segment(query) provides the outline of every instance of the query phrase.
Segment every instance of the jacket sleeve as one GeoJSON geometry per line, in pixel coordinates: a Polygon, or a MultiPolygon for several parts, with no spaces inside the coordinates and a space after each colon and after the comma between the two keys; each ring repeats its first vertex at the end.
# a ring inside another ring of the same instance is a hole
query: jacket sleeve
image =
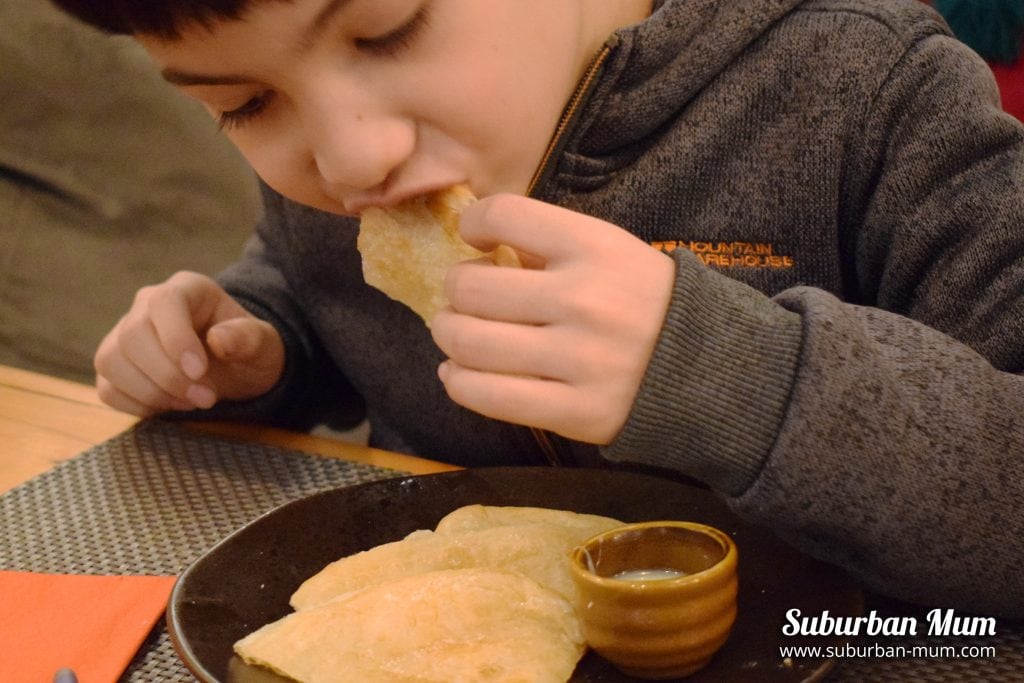
{"type": "Polygon", "coordinates": [[[672,468],[698,478],[724,494],[740,515],[767,525],[805,552],[845,567],[876,591],[915,602],[1016,618],[1024,616],[1024,504],[1024,141],[1022,127],[998,109],[991,77],[983,63],[947,37],[933,36],[917,41],[902,55],[873,102],[866,126],[851,143],[842,219],[850,233],[851,288],[845,300],[806,286],[785,291],[770,299],[701,265],[691,254],[677,249],[677,281],[667,320],[628,423],[604,456],[672,468]]]}
{"type": "Polygon", "coordinates": [[[286,258],[287,250],[280,242],[289,231],[288,218],[283,199],[263,185],[264,215],[253,236],[246,245],[242,258],[217,276],[219,283],[251,313],[273,324],[284,342],[286,357],[285,369],[280,380],[269,392],[254,400],[220,403],[211,410],[188,414],[188,418],[241,419],[261,422],[292,429],[305,430],[324,420],[341,423],[357,422],[363,413],[362,399],[332,360],[309,323],[276,255],[286,258]]]}

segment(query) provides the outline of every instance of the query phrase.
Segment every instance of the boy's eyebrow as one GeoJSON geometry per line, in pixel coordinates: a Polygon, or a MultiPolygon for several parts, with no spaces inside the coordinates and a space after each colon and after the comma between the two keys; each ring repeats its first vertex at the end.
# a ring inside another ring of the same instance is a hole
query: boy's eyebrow
{"type": "MultiPolygon", "coordinates": [[[[208,75],[179,70],[172,68],[166,68],[161,72],[164,79],[172,84],[180,86],[213,85],[237,85],[251,83],[252,79],[241,75],[229,74],[208,75]]],[[[335,16],[353,0],[330,0],[319,11],[303,32],[299,42],[298,53],[303,53],[311,48],[335,16]]]]}
{"type": "Polygon", "coordinates": [[[237,85],[251,83],[253,79],[244,76],[231,74],[211,75],[194,73],[171,68],[161,70],[162,77],[171,84],[182,86],[211,85],[237,85]]]}
{"type": "Polygon", "coordinates": [[[313,20],[304,32],[300,41],[298,50],[299,54],[308,51],[314,44],[332,20],[345,6],[349,4],[352,0],[330,0],[316,15],[313,20]]]}

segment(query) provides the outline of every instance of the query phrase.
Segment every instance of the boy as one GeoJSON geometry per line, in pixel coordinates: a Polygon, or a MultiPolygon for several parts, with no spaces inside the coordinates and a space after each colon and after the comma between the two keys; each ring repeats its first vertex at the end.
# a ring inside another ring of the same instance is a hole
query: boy
{"type": "Polygon", "coordinates": [[[913,0],[558,0],[329,0],[118,3],[61,0],[59,4],[107,30],[135,34],[172,82],[205,104],[265,182],[266,216],[241,261],[215,281],[184,273],[145,291],[97,351],[98,388],[110,405],[139,414],[213,408],[218,414],[291,421],[338,400],[349,382],[365,402],[374,444],[468,465],[627,461],[676,470],[707,482],[748,518],[770,525],[799,548],[850,569],[876,590],[907,599],[997,615],[1024,616],[1022,484],[1024,473],[1024,134],[999,108],[986,66],[952,39],[936,15],[913,0]],[[437,316],[429,332],[414,314],[363,283],[354,244],[359,211],[464,181],[483,199],[464,213],[460,229],[465,240],[484,248],[503,242],[519,251],[530,267],[520,270],[467,262],[450,269],[445,285],[452,307],[437,316]]]}

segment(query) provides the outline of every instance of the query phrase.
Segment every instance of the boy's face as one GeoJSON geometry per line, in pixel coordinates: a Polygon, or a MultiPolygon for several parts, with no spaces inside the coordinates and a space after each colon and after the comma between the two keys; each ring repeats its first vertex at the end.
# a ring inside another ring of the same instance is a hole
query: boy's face
{"type": "Polygon", "coordinates": [[[291,2],[258,2],[242,20],[189,26],[180,39],[165,41],[147,35],[138,38],[163,69],[166,78],[206,105],[257,172],[270,186],[295,201],[336,213],[355,214],[368,205],[383,205],[463,181],[480,197],[499,192],[524,193],[579,76],[607,33],[587,19],[586,0],[295,0],[291,2]]]}

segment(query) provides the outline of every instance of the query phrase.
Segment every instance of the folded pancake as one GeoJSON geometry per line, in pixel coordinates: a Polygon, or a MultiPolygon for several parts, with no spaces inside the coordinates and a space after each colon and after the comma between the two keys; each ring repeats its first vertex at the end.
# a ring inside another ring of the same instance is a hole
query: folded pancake
{"type": "Polygon", "coordinates": [[[519,267],[520,263],[515,251],[504,245],[487,254],[465,243],[458,234],[459,214],[476,200],[469,188],[459,185],[440,192],[414,198],[393,207],[371,207],[362,212],[357,247],[362,257],[364,278],[367,283],[408,306],[430,325],[434,315],[448,304],[443,291],[444,278],[448,269],[457,262],[486,257],[499,265],[519,267]]]}
{"type": "Polygon", "coordinates": [[[574,606],[575,590],[569,571],[569,552],[586,539],[622,523],[611,518],[540,508],[471,505],[456,510],[442,519],[435,530],[418,530],[400,540],[337,560],[303,583],[290,600],[296,611],[235,643],[235,651],[249,664],[260,665],[304,683],[347,681],[391,683],[465,682],[524,683],[567,681],[586,647],[574,606]]]}
{"type": "Polygon", "coordinates": [[[488,683],[563,683],[568,680],[585,649],[584,639],[573,607],[561,597],[520,574],[493,569],[475,568],[429,572],[383,582],[346,594],[311,609],[296,612],[262,628],[236,643],[235,650],[247,663],[264,666],[303,683],[450,683],[456,681],[488,683]]]}
{"type": "Polygon", "coordinates": [[[572,602],[576,592],[569,570],[568,555],[573,548],[597,533],[622,524],[610,518],[537,508],[497,508],[475,505],[452,513],[439,524],[436,532],[417,531],[402,540],[381,545],[336,561],[305,581],[291,597],[291,605],[297,610],[307,609],[332,599],[337,596],[378,582],[435,570],[474,567],[488,567],[521,573],[572,602]]]}
{"type": "Polygon", "coordinates": [[[583,536],[574,542],[574,546],[594,535],[623,524],[619,521],[608,517],[547,508],[520,506],[492,506],[475,504],[461,507],[453,511],[440,520],[435,529],[438,534],[447,534],[493,527],[526,524],[541,524],[563,529],[575,538],[583,536]]]}

